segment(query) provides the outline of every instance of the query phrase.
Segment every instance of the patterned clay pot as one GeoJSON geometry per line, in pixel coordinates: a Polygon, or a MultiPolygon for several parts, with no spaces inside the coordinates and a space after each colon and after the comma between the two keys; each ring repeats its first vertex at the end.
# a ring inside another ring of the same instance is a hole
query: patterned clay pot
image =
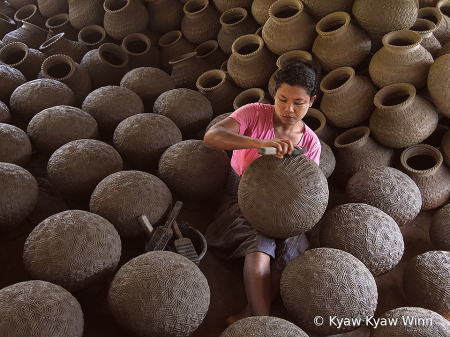
{"type": "Polygon", "coordinates": [[[40,12],[44,17],[48,18],[64,13],[69,13],[69,6],[67,0],[37,0],[38,7],[40,12]]]}
{"type": "Polygon", "coordinates": [[[236,8],[243,8],[247,10],[250,10],[251,6],[252,6],[253,0],[212,0],[213,3],[219,12],[222,14],[231,9],[236,8]]]}
{"type": "Polygon", "coordinates": [[[336,160],[333,151],[329,145],[324,142],[325,141],[320,140],[321,145],[321,149],[320,160],[319,166],[323,173],[327,179],[331,176],[334,171],[336,164],[336,160]]]}
{"type": "Polygon", "coordinates": [[[422,210],[434,209],[444,204],[450,198],[450,168],[444,163],[442,154],[439,150],[432,146],[424,144],[417,144],[406,149],[401,153],[400,160],[402,169],[416,184],[421,192],[422,198],[422,210]]]}
{"type": "Polygon", "coordinates": [[[227,55],[221,50],[217,41],[215,40],[208,40],[197,46],[194,51],[197,53],[196,57],[206,62],[214,69],[219,69],[222,64],[228,59],[228,55],[227,55]]]}
{"type": "Polygon", "coordinates": [[[126,36],[133,33],[141,32],[146,29],[149,22],[149,13],[143,4],[137,1],[129,0],[105,0],[104,5],[105,14],[104,18],[103,27],[108,35],[117,40],[121,40],[126,36]]]}
{"type": "Polygon", "coordinates": [[[265,48],[264,40],[256,34],[247,34],[236,39],[232,46],[232,53],[227,63],[227,69],[229,74],[235,83],[240,87],[246,89],[257,87],[264,87],[268,82],[271,76],[276,69],[276,57],[270,51],[265,48]]]}
{"type": "Polygon", "coordinates": [[[0,64],[0,76],[2,80],[0,83],[0,101],[4,103],[5,102],[9,102],[11,95],[17,87],[28,81],[23,74],[17,69],[4,64],[0,64]]]}
{"type": "Polygon", "coordinates": [[[341,0],[330,2],[326,0],[305,0],[301,2],[303,2],[306,8],[313,16],[319,20],[324,17],[332,13],[337,12],[344,12],[351,13],[354,0],[341,0]]]}
{"type": "Polygon", "coordinates": [[[176,0],[146,0],[147,4],[147,8],[149,15],[149,19],[148,28],[152,31],[158,32],[163,34],[175,30],[179,30],[181,27],[181,22],[184,15],[183,9],[183,5],[180,1],[176,0]]]}
{"type": "Polygon", "coordinates": [[[450,103],[448,99],[448,88],[450,84],[450,54],[446,54],[437,58],[434,62],[430,68],[427,82],[427,86],[431,99],[434,104],[445,116],[450,118],[450,103]]]}
{"type": "Polygon", "coordinates": [[[309,14],[305,11],[303,3],[296,0],[278,0],[269,8],[269,18],[265,23],[262,30],[262,36],[267,47],[270,51],[277,55],[281,55],[287,51],[296,50],[311,50],[312,46],[317,35],[316,28],[317,21],[309,14]],[[300,30],[302,34],[297,34],[300,30]]]}
{"type": "Polygon", "coordinates": [[[40,13],[38,8],[37,6],[33,4],[29,4],[29,5],[24,6],[17,10],[14,16],[14,20],[20,25],[22,24],[22,20],[36,25],[44,29],[45,29],[45,23],[47,19],[40,13]]]}
{"type": "Polygon", "coordinates": [[[312,52],[324,71],[329,72],[334,69],[345,66],[354,68],[363,62],[369,53],[371,48],[371,40],[369,35],[355,24],[351,22],[351,18],[349,14],[345,12],[335,12],[321,19],[317,24],[316,29],[318,34],[312,47],[312,52]]]}
{"type": "Polygon", "coordinates": [[[45,25],[49,31],[47,36],[47,40],[48,39],[60,33],[65,33],[65,37],[70,40],[74,41],[78,41],[78,31],[70,24],[69,17],[68,13],[60,13],[62,14],[57,14],[51,17],[46,21],[45,25]]]}
{"type": "Polygon", "coordinates": [[[65,33],[59,33],[44,42],[39,48],[47,57],[52,55],[61,54],[66,55],[72,58],[76,63],[80,63],[83,57],[88,51],[86,45],[80,42],[76,42],[65,38],[65,33]]]}
{"type": "Polygon", "coordinates": [[[209,70],[212,70],[208,63],[196,57],[196,52],[190,52],[192,53],[185,54],[171,60],[168,64],[172,65],[172,69],[171,76],[174,82],[176,88],[186,88],[194,90],[196,89],[196,82],[200,75],[209,70]]]}
{"type": "Polygon", "coordinates": [[[121,47],[127,52],[129,61],[128,60],[128,65],[130,70],[135,68],[144,67],[150,67],[161,68],[161,56],[159,51],[156,47],[152,45],[150,39],[145,35],[141,33],[132,33],[134,34],[127,35],[122,41],[121,47]]]}
{"type": "Polygon", "coordinates": [[[29,137],[23,130],[18,127],[12,125],[0,123],[0,162],[14,164],[22,167],[26,167],[30,161],[32,150],[31,142],[29,137]]]}
{"type": "Polygon", "coordinates": [[[173,59],[187,53],[194,51],[196,47],[193,43],[189,42],[183,35],[181,31],[175,30],[162,35],[158,42],[161,51],[162,69],[170,74],[172,70],[172,66],[168,63],[173,59]]]}
{"type": "Polygon", "coordinates": [[[9,109],[5,103],[1,101],[0,102],[0,123],[8,124],[9,123],[11,119],[11,115],[9,109]]]}
{"type": "Polygon", "coordinates": [[[271,104],[271,102],[268,98],[266,94],[262,89],[258,88],[251,88],[246,90],[245,90],[238,94],[236,97],[233,102],[233,109],[236,110],[244,105],[252,103],[271,104]]]}
{"type": "Polygon", "coordinates": [[[104,0],[67,0],[69,5],[69,19],[71,24],[75,29],[80,30],[85,27],[89,25],[99,25],[103,26],[103,21],[105,14],[103,6],[104,0]]]}
{"type": "Polygon", "coordinates": [[[374,101],[376,108],[370,117],[369,126],[373,133],[375,138],[383,145],[393,148],[405,148],[419,143],[431,135],[436,128],[438,123],[438,116],[437,111],[434,105],[424,97],[420,95],[416,95],[416,90],[413,85],[406,83],[392,84],[379,90],[375,96],[374,101]],[[420,119],[420,123],[416,122],[420,119]]]}
{"type": "Polygon", "coordinates": [[[4,36],[6,34],[16,29],[17,28],[16,24],[13,19],[2,13],[0,13],[0,38],[1,40],[4,36]]]}
{"type": "Polygon", "coordinates": [[[99,48],[103,43],[108,43],[112,42],[112,38],[108,37],[103,27],[98,25],[88,25],[80,30],[78,33],[78,41],[86,45],[86,47],[90,50],[99,48]]]}
{"type": "Polygon", "coordinates": [[[287,337],[307,337],[308,335],[301,329],[294,324],[283,319],[274,317],[264,316],[255,316],[251,317],[248,317],[237,322],[228,327],[219,337],[232,337],[245,336],[250,331],[260,337],[278,337],[282,336],[287,337]]]}
{"type": "Polygon", "coordinates": [[[17,69],[25,76],[28,81],[36,79],[40,71],[42,63],[43,63],[46,57],[43,53],[38,50],[33,49],[26,46],[26,44],[19,42],[13,42],[0,49],[0,63],[17,69]]]}
{"type": "Polygon", "coordinates": [[[254,34],[259,27],[259,25],[254,21],[252,17],[248,15],[247,10],[238,7],[230,9],[223,13],[220,18],[220,22],[222,26],[218,34],[217,39],[220,47],[227,55],[231,55],[232,51],[232,45],[235,40],[239,37],[248,34],[254,34]]]}
{"type": "Polygon", "coordinates": [[[320,83],[320,88],[324,93],[320,104],[320,108],[327,118],[331,125],[342,128],[347,128],[357,126],[369,118],[375,108],[373,100],[378,89],[372,82],[369,77],[359,75],[355,75],[354,69],[349,67],[342,67],[333,70],[324,77],[320,83]]]}
{"type": "Polygon", "coordinates": [[[22,25],[18,28],[4,35],[2,41],[8,44],[14,42],[21,42],[26,44],[30,48],[35,49],[39,49],[40,45],[45,41],[47,37],[48,31],[40,27],[28,22],[24,21],[22,25]]]}
{"type": "Polygon", "coordinates": [[[327,120],[324,114],[320,111],[314,108],[309,108],[306,115],[303,119],[304,123],[306,124],[314,131],[321,141],[325,142],[329,146],[334,148],[334,142],[338,134],[338,130],[331,126],[332,125],[327,124],[327,120]]]}
{"type": "Polygon", "coordinates": [[[426,85],[428,73],[430,67],[434,60],[431,54],[420,44],[422,39],[418,32],[407,30],[401,30],[386,34],[383,38],[383,47],[372,56],[369,67],[369,74],[374,84],[381,88],[394,83],[410,83],[418,89],[426,85]]]}
{"type": "Polygon", "coordinates": [[[448,220],[450,217],[450,204],[447,204],[438,210],[433,216],[431,225],[429,230],[430,240],[435,247],[439,250],[443,250],[450,251],[450,228],[448,225],[448,220]]]}
{"type": "Polygon", "coordinates": [[[195,44],[200,44],[208,40],[214,40],[216,39],[221,27],[220,22],[220,14],[213,5],[209,3],[209,0],[189,0],[183,7],[184,14],[185,14],[181,22],[181,31],[188,41],[195,44]]]}
{"type": "Polygon", "coordinates": [[[449,24],[444,17],[441,11],[437,8],[433,6],[434,7],[430,7],[420,8],[418,12],[418,18],[426,19],[426,20],[430,21],[436,25],[436,29],[433,33],[442,46],[450,41],[450,33],[449,24]]]}
{"type": "Polygon", "coordinates": [[[433,32],[436,30],[436,25],[430,21],[425,19],[418,18],[415,23],[410,29],[411,30],[416,31],[422,36],[421,45],[435,58],[442,47],[440,43],[435,36],[433,32]]]}
{"type": "Polygon", "coordinates": [[[252,15],[255,20],[259,25],[263,26],[265,23],[269,18],[269,10],[271,6],[276,0],[255,0],[252,2],[251,11],[252,15]]]}

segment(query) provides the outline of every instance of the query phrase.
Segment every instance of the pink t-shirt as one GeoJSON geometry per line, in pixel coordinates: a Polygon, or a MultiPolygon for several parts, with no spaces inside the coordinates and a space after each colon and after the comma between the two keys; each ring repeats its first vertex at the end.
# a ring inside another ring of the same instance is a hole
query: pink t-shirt
{"type": "MultiPolygon", "coordinates": [[[[259,139],[275,139],[273,123],[274,106],[269,104],[252,103],[244,106],[233,112],[230,117],[236,120],[240,125],[239,134],[259,139]]],[[[303,154],[311,159],[319,165],[319,161],[321,152],[321,148],[320,141],[315,133],[305,124],[304,133],[298,145],[307,149],[307,153],[303,154]]],[[[231,162],[231,166],[240,177],[247,167],[256,159],[261,156],[255,147],[250,149],[234,150],[231,162]]]]}

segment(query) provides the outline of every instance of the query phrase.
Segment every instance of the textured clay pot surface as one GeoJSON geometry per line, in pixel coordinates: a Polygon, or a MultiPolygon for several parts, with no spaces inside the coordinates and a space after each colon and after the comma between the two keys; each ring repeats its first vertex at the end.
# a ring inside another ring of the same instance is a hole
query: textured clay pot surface
{"type": "Polygon", "coordinates": [[[294,324],[281,318],[266,316],[255,316],[242,319],[229,326],[226,330],[221,333],[219,337],[240,337],[249,336],[251,333],[261,337],[306,337],[308,336],[304,331],[294,324]]]}
{"type": "Polygon", "coordinates": [[[21,42],[12,42],[7,45],[1,49],[0,54],[0,63],[13,67],[19,70],[26,78],[29,81],[33,80],[37,78],[41,68],[42,64],[46,57],[43,53],[38,50],[30,48],[25,44],[21,42]]]}
{"type": "Polygon", "coordinates": [[[99,25],[103,26],[103,22],[105,14],[105,11],[103,7],[104,0],[68,0],[69,8],[69,19],[72,26],[76,29],[80,30],[85,27],[89,25],[99,25]]]}
{"type": "Polygon", "coordinates": [[[429,229],[430,239],[433,244],[437,249],[442,250],[450,251],[450,235],[448,223],[448,219],[450,218],[450,205],[446,205],[439,209],[434,215],[429,229]]]}
{"type": "Polygon", "coordinates": [[[107,34],[113,38],[120,41],[129,34],[141,32],[146,29],[149,21],[149,14],[145,6],[140,1],[126,0],[105,0],[103,6],[105,13],[103,22],[103,26],[107,34]]]}
{"type": "Polygon", "coordinates": [[[161,68],[161,56],[156,46],[152,45],[150,40],[145,34],[139,33],[133,33],[126,36],[122,41],[121,47],[128,53],[128,65],[130,70],[141,67],[148,67],[161,68]]]}
{"type": "Polygon", "coordinates": [[[427,82],[427,86],[431,99],[434,104],[446,117],[450,118],[450,104],[448,100],[448,91],[446,90],[450,85],[450,56],[448,53],[437,58],[433,63],[430,68],[428,75],[427,82]]]}
{"type": "Polygon", "coordinates": [[[3,37],[2,41],[8,44],[12,42],[21,42],[26,44],[30,48],[35,49],[39,49],[39,46],[45,41],[47,37],[48,31],[36,25],[27,22],[23,22],[22,26],[8,33],[3,37]]]}
{"type": "Polygon", "coordinates": [[[8,102],[12,93],[13,93],[15,89],[26,82],[28,81],[23,74],[17,69],[4,64],[0,64],[0,76],[2,80],[0,83],[0,101],[4,102],[8,102]]]}
{"type": "Polygon", "coordinates": [[[64,32],[67,39],[74,41],[78,41],[78,31],[70,24],[68,12],[59,12],[61,13],[50,17],[46,22],[46,26],[49,31],[47,37],[47,39],[56,35],[64,32]]]}
{"type": "Polygon", "coordinates": [[[32,148],[30,140],[25,132],[19,128],[15,126],[7,124],[0,123],[0,162],[10,163],[25,167],[28,163],[31,157],[32,148]]]}
{"type": "Polygon", "coordinates": [[[336,0],[332,2],[325,0],[305,0],[301,2],[303,2],[305,6],[316,18],[320,19],[332,13],[337,12],[344,12],[351,13],[354,0],[336,0]]]}
{"type": "Polygon", "coordinates": [[[66,55],[72,58],[76,63],[80,63],[83,57],[88,51],[86,45],[80,42],[75,42],[70,40],[65,37],[65,33],[59,33],[44,42],[39,48],[47,57],[53,55],[57,54],[61,54],[66,55]]]}
{"type": "Polygon", "coordinates": [[[184,14],[181,24],[181,31],[187,40],[192,43],[197,45],[209,40],[216,40],[221,27],[220,22],[220,14],[214,6],[207,0],[188,0],[183,8],[184,14]]]}

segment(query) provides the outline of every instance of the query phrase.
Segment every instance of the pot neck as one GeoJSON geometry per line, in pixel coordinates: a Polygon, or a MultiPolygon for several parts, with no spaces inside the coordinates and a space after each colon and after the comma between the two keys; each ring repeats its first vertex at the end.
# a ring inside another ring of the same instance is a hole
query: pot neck
{"type": "Polygon", "coordinates": [[[347,29],[350,24],[351,17],[348,13],[344,12],[334,12],[324,17],[318,22],[316,26],[316,30],[319,35],[323,37],[332,37],[344,33],[347,29]]]}
{"type": "Polygon", "coordinates": [[[336,148],[340,149],[353,150],[361,147],[367,144],[370,139],[370,129],[364,126],[353,128],[348,130],[339,135],[335,140],[334,144],[336,148]]]}
{"type": "Polygon", "coordinates": [[[443,162],[443,157],[441,152],[436,148],[430,145],[424,144],[418,144],[405,149],[402,153],[400,157],[401,165],[409,174],[419,176],[429,176],[434,174],[439,168],[443,162]]]}
{"type": "Polygon", "coordinates": [[[416,95],[416,91],[415,87],[411,84],[407,83],[395,83],[382,88],[376,94],[374,98],[374,103],[376,107],[381,111],[389,112],[395,110],[399,110],[403,109],[407,107],[411,104],[414,99],[416,95]]]}

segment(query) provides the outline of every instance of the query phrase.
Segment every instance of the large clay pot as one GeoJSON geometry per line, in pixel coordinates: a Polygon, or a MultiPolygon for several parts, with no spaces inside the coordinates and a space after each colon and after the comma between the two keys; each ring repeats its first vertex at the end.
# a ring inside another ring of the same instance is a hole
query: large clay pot
{"type": "Polygon", "coordinates": [[[129,34],[141,32],[146,29],[149,21],[149,13],[143,4],[137,1],[131,0],[105,0],[104,5],[105,14],[104,18],[103,27],[108,35],[117,40],[121,40],[129,34]]]}
{"type": "Polygon", "coordinates": [[[44,29],[45,29],[45,25],[46,19],[40,12],[38,8],[35,4],[30,4],[24,6],[19,9],[18,9],[14,15],[14,20],[20,25],[22,24],[22,20],[36,25],[44,29]]]}
{"type": "Polygon", "coordinates": [[[4,64],[0,64],[0,76],[2,80],[0,83],[0,101],[5,102],[3,103],[8,103],[11,95],[17,87],[25,83],[27,80],[23,74],[17,69],[4,64]]]}
{"type": "Polygon", "coordinates": [[[30,139],[24,131],[17,127],[12,125],[0,123],[0,162],[10,163],[24,167],[29,163],[31,156],[31,151],[32,151],[30,139]]]}
{"type": "Polygon", "coordinates": [[[86,47],[90,50],[99,48],[103,43],[108,43],[113,41],[106,33],[103,27],[98,25],[88,25],[81,29],[78,33],[78,41],[86,45],[86,47]]]}
{"type": "Polygon", "coordinates": [[[309,108],[304,118],[303,117],[303,122],[315,132],[319,139],[326,143],[330,147],[334,148],[334,141],[338,135],[337,129],[328,124],[325,115],[321,111],[314,108],[309,108]]]}
{"type": "Polygon", "coordinates": [[[13,19],[2,13],[0,13],[0,39],[3,39],[4,35],[16,29],[17,28],[16,24],[13,19]]]}
{"type": "Polygon", "coordinates": [[[172,70],[172,67],[169,63],[172,59],[190,52],[194,51],[196,47],[193,43],[189,42],[183,35],[181,31],[175,30],[162,35],[158,42],[161,51],[162,69],[170,74],[172,70]]]}
{"type": "Polygon", "coordinates": [[[74,41],[78,41],[78,31],[70,24],[69,17],[68,13],[60,13],[62,14],[57,14],[51,17],[46,21],[45,25],[49,31],[47,36],[47,40],[48,39],[60,33],[65,33],[65,38],[74,41]]]}
{"type": "Polygon", "coordinates": [[[219,12],[222,14],[231,9],[236,8],[243,8],[247,10],[250,10],[253,0],[212,0],[213,3],[219,12]]]}
{"type": "Polygon", "coordinates": [[[276,0],[254,0],[252,3],[251,7],[251,11],[252,15],[255,20],[259,25],[263,26],[265,23],[269,18],[269,10],[271,6],[276,0]]]}
{"type": "Polygon", "coordinates": [[[219,69],[222,64],[228,59],[228,55],[223,52],[219,46],[218,42],[215,40],[208,40],[197,46],[194,51],[197,53],[196,57],[204,61],[210,65],[212,69],[219,69]]]}
{"type": "Polygon", "coordinates": [[[392,166],[394,162],[394,151],[378,143],[370,135],[371,130],[365,126],[360,126],[348,130],[340,134],[335,140],[334,144],[337,149],[336,158],[336,167],[334,171],[334,177],[336,181],[345,186],[350,178],[361,169],[382,166],[392,166]]]}
{"type": "Polygon", "coordinates": [[[99,25],[103,26],[103,21],[105,14],[103,6],[104,0],[67,0],[69,5],[69,19],[72,26],[76,29],[80,30],[85,27],[89,25],[99,25]]]}
{"type": "Polygon", "coordinates": [[[76,63],[80,63],[84,55],[88,52],[88,48],[84,44],[80,42],[76,42],[65,38],[65,33],[59,33],[44,42],[39,48],[47,57],[52,55],[61,54],[66,55],[72,58],[76,63]]]}
{"type": "Polygon", "coordinates": [[[264,40],[259,36],[255,34],[247,34],[236,39],[232,46],[232,53],[227,63],[227,69],[229,74],[235,83],[240,87],[246,89],[257,87],[264,87],[268,82],[271,76],[276,69],[276,57],[265,47],[264,40]]]}
{"type": "Polygon", "coordinates": [[[232,45],[235,40],[239,37],[248,34],[254,34],[259,27],[259,25],[254,21],[252,17],[248,15],[247,11],[243,8],[237,7],[239,8],[233,8],[228,10],[221,15],[220,18],[221,27],[217,37],[217,40],[221,49],[228,55],[231,55],[232,51],[232,45]]]}
{"type": "Polygon", "coordinates": [[[436,128],[438,123],[438,116],[437,111],[434,105],[424,97],[416,94],[416,89],[412,84],[406,83],[397,83],[385,87],[379,90],[375,96],[374,101],[376,108],[370,117],[369,126],[372,131],[375,138],[383,145],[393,148],[405,148],[419,143],[431,135],[436,128]]]}
{"type": "Polygon", "coordinates": [[[181,22],[184,15],[183,9],[183,5],[180,1],[176,0],[146,0],[148,13],[149,13],[149,19],[148,28],[152,31],[158,32],[163,34],[175,30],[179,30],[181,27],[181,22]]]}
{"type": "Polygon", "coordinates": [[[264,24],[262,31],[262,36],[267,47],[270,51],[277,55],[281,55],[287,51],[296,50],[311,50],[312,46],[317,35],[316,28],[317,21],[309,14],[305,11],[303,3],[296,0],[278,0],[269,8],[269,18],[264,24]],[[300,34],[297,32],[303,32],[300,34]]]}
{"type": "Polygon", "coordinates": [[[368,76],[356,75],[354,69],[350,67],[340,67],[332,71],[325,76],[320,83],[320,88],[324,93],[320,103],[320,109],[325,114],[331,125],[342,128],[347,128],[359,125],[370,117],[375,108],[373,101],[378,89],[372,82],[368,76]]]}
{"type": "Polygon", "coordinates": [[[440,43],[435,36],[433,32],[436,30],[436,25],[432,22],[428,20],[424,19],[418,18],[415,23],[410,29],[416,31],[420,34],[422,39],[421,44],[435,59],[438,53],[442,47],[440,43]]]}
{"type": "Polygon", "coordinates": [[[43,16],[48,18],[64,13],[69,13],[69,8],[68,1],[66,0],[37,0],[37,2],[39,10],[43,16]]]}
{"type": "Polygon", "coordinates": [[[413,25],[417,17],[418,9],[414,1],[408,0],[399,0],[394,3],[390,0],[355,0],[352,8],[352,12],[359,26],[361,26],[366,32],[378,35],[382,35],[397,30],[407,30],[413,25]]]}
{"type": "Polygon", "coordinates": [[[194,90],[196,89],[196,82],[200,75],[209,70],[211,70],[211,66],[204,61],[196,57],[196,52],[191,52],[172,59],[169,63],[172,67],[171,76],[174,82],[176,88],[188,88],[194,90]]]}
{"type": "Polygon", "coordinates": [[[28,81],[36,79],[40,71],[42,64],[46,57],[43,53],[38,50],[33,49],[26,46],[26,44],[19,42],[13,42],[0,49],[0,63],[17,69],[25,76],[28,81]]]}
{"type": "Polygon", "coordinates": [[[434,60],[432,56],[421,44],[421,37],[418,32],[407,30],[401,30],[386,34],[383,38],[383,47],[372,56],[369,67],[369,74],[374,84],[381,88],[394,83],[410,83],[418,89],[424,87],[426,84],[429,69],[434,60]]]}
{"type": "Polygon", "coordinates": [[[312,52],[324,71],[329,72],[334,69],[345,66],[354,68],[361,64],[368,55],[371,48],[371,40],[369,35],[357,25],[351,22],[351,18],[349,14],[345,12],[335,12],[324,17],[317,23],[316,30],[318,34],[312,47],[312,52]]]}
{"type": "Polygon", "coordinates": [[[431,66],[428,74],[427,85],[428,91],[432,101],[437,108],[447,117],[450,118],[450,103],[448,99],[448,89],[450,85],[450,54],[444,54],[436,59],[431,66]]]}
{"type": "Polygon", "coordinates": [[[14,42],[21,42],[26,44],[30,48],[35,49],[39,49],[40,45],[45,41],[47,37],[48,31],[42,28],[31,23],[24,21],[22,25],[18,28],[4,35],[2,41],[8,44],[14,42]]]}
{"type": "Polygon", "coordinates": [[[240,320],[227,327],[227,329],[221,333],[219,337],[246,337],[250,332],[255,334],[260,337],[306,337],[308,336],[304,331],[294,324],[281,318],[266,316],[252,316],[240,320]]]}
{"type": "Polygon", "coordinates": [[[436,25],[436,30],[432,33],[442,45],[447,44],[450,40],[450,33],[449,24],[442,13],[439,9],[433,6],[434,7],[430,7],[420,8],[418,12],[418,18],[422,18],[432,22],[436,25]]]}
{"type": "Polygon", "coordinates": [[[188,41],[195,44],[200,44],[208,40],[214,40],[216,39],[221,27],[220,22],[220,14],[213,5],[209,3],[209,0],[190,0],[183,6],[184,16],[181,22],[181,31],[188,41]]]}
{"type": "Polygon", "coordinates": [[[257,88],[250,88],[239,93],[236,97],[233,102],[233,109],[236,110],[241,107],[247,104],[254,103],[271,104],[271,102],[268,98],[266,94],[263,89],[257,88]]]}
{"type": "Polygon", "coordinates": [[[421,192],[422,198],[422,210],[427,210],[436,208],[444,204],[450,198],[450,168],[444,163],[442,154],[439,150],[432,146],[424,144],[418,144],[405,149],[400,156],[402,170],[415,181],[421,192]]]}
{"type": "Polygon", "coordinates": [[[135,68],[144,67],[150,67],[161,68],[161,56],[159,51],[156,46],[152,45],[150,40],[145,34],[139,33],[132,33],[134,34],[127,35],[122,41],[121,47],[127,52],[128,56],[128,65],[130,70],[135,68]]]}
{"type": "Polygon", "coordinates": [[[354,0],[337,0],[330,2],[326,0],[302,0],[307,10],[319,20],[324,17],[332,13],[337,12],[344,12],[351,13],[354,0]]]}

